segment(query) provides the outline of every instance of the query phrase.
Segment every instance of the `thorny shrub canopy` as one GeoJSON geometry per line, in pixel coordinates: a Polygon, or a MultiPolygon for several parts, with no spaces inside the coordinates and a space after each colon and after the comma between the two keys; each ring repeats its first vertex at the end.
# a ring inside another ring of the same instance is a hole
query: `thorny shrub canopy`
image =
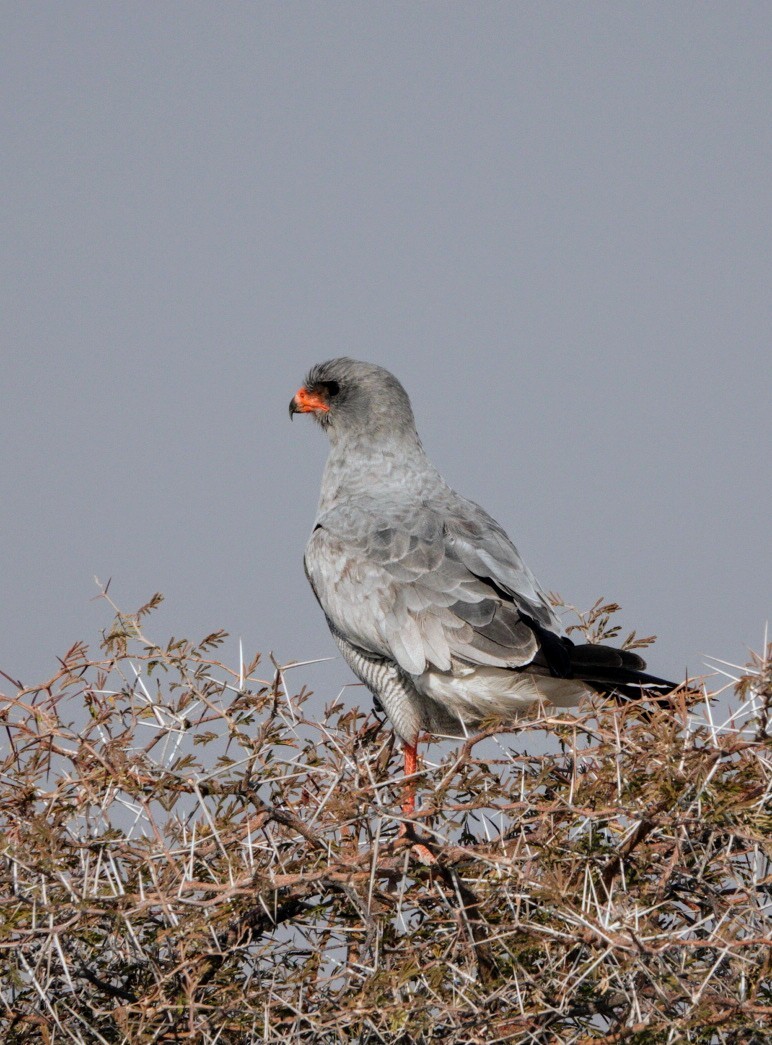
{"type": "MultiPolygon", "coordinates": [[[[215,658],[222,635],[156,646],[144,633],[153,600],[135,615],[117,613],[98,657],[79,644],[70,651],[56,677],[38,688],[8,688],[0,703],[3,742],[0,784],[0,1024],[8,1042],[499,1042],[764,1042],[772,1036],[772,763],[769,732],[772,685],[769,652],[752,660],[727,703],[684,694],[671,710],[599,705],[556,720],[536,719],[502,735],[493,728],[426,761],[416,829],[434,856],[433,864],[421,863],[409,838],[398,839],[400,764],[390,729],[376,717],[335,699],[320,720],[307,713],[309,693],[290,693],[283,669],[253,662],[232,672],[215,658]],[[552,737],[552,753],[530,754],[537,736],[552,737]]],[[[610,607],[599,604],[579,624],[594,639],[613,636],[610,607]]]]}

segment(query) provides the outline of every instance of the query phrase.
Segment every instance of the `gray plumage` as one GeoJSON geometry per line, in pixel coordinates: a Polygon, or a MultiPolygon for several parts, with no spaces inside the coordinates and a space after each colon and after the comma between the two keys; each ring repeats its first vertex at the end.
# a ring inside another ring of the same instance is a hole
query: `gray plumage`
{"type": "Polygon", "coordinates": [[[392,373],[372,364],[340,357],[313,367],[290,405],[290,413],[309,412],[321,423],[331,441],[316,520],[305,554],[306,573],[341,652],[353,670],[379,700],[401,738],[412,746],[421,730],[459,736],[491,717],[511,721],[537,701],[570,707],[591,689],[640,696],[641,689],[661,695],[675,684],[643,674],[644,663],[638,655],[604,646],[575,645],[568,639],[549,601],[503,529],[479,506],[453,491],[427,457],[419,440],[408,395],[392,373]]]}

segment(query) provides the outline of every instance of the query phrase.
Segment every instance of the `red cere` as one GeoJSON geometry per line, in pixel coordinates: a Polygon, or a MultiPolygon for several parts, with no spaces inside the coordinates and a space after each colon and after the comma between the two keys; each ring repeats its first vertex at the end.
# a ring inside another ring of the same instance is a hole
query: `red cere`
{"type": "Polygon", "coordinates": [[[317,393],[312,392],[302,386],[295,395],[294,400],[297,409],[301,412],[313,412],[319,410],[325,412],[329,412],[329,404],[317,393]]]}

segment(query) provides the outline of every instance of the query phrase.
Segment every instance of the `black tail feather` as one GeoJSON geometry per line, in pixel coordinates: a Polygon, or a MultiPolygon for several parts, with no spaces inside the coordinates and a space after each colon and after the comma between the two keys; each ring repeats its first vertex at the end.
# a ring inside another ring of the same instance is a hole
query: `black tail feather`
{"type": "Polygon", "coordinates": [[[683,685],[672,681],[647,673],[645,661],[638,655],[629,651],[601,645],[585,644],[575,646],[570,650],[572,677],[588,682],[600,693],[624,697],[631,700],[649,698],[664,706],[670,703],[663,698],[683,685]]]}

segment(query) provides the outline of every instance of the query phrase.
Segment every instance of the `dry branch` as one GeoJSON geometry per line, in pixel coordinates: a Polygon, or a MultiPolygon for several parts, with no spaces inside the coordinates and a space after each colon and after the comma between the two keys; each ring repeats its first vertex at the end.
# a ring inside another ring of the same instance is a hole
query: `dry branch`
{"type": "MultiPolygon", "coordinates": [[[[306,715],[309,693],[289,697],[280,666],[263,682],[254,677],[258,660],[234,673],[213,656],[222,635],[159,647],[142,635],[153,601],[134,615],[117,614],[97,659],[76,645],[47,684],[1,697],[0,856],[0,1023],[7,1042],[440,1042],[765,1042],[772,1036],[772,754],[769,734],[772,676],[768,650],[740,677],[729,716],[685,695],[679,708],[650,713],[599,705],[557,720],[538,719],[503,736],[492,729],[457,746],[418,778],[422,802],[413,829],[436,858],[429,867],[414,860],[411,837],[399,838],[399,769],[390,732],[375,719],[334,701],[321,723],[306,715]],[[553,753],[517,753],[536,736],[552,739],[553,753]]],[[[584,620],[585,629],[608,629],[613,606],[599,603],[584,620]]]]}

